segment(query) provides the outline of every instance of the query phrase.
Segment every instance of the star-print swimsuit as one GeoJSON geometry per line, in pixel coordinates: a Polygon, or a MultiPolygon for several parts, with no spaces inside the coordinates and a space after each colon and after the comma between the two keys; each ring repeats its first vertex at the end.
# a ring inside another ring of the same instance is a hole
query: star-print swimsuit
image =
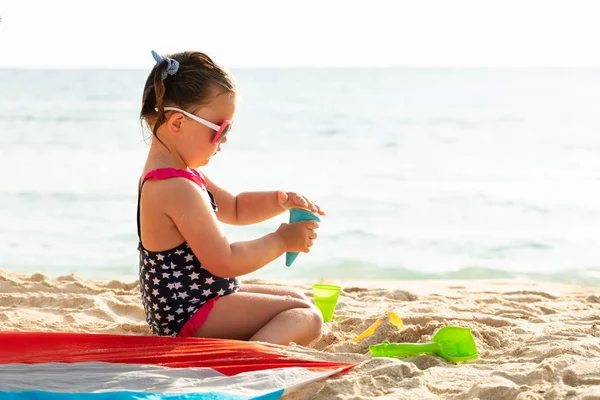
{"type": "Polygon", "coordinates": [[[140,291],[147,321],[154,334],[164,336],[193,336],[196,328],[203,324],[218,297],[239,291],[239,284],[235,278],[223,278],[213,275],[203,267],[186,242],[172,249],[159,252],[155,252],[145,249],[141,242],[140,213],[140,202],[143,185],[149,179],[187,178],[193,181],[209,194],[214,211],[218,211],[213,196],[206,188],[206,182],[201,174],[194,170],[190,171],[172,168],[164,168],[151,171],[144,178],[138,192],[137,221],[139,244],[139,273],[140,291]]]}

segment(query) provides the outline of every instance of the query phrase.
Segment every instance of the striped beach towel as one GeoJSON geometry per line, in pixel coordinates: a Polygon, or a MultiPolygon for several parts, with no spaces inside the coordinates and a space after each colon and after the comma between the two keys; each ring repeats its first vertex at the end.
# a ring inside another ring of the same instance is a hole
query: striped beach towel
{"type": "Polygon", "coordinates": [[[276,399],[317,381],[352,368],[353,364],[298,359],[285,354],[280,346],[233,340],[69,333],[27,332],[0,332],[0,400],[38,399],[43,400],[135,400],[184,400],[276,399]]]}

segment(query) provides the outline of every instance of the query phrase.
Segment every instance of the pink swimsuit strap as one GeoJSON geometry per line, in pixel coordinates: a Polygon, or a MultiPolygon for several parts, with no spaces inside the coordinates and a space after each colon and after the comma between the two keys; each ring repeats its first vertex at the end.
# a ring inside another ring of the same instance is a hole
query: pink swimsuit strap
{"type": "Polygon", "coordinates": [[[149,172],[145,175],[143,180],[144,182],[149,179],[155,179],[162,180],[171,178],[176,177],[180,177],[188,179],[194,182],[199,185],[202,189],[206,190],[206,181],[202,174],[197,171],[192,169],[191,171],[182,169],[170,168],[159,168],[161,169],[156,169],[149,172]]]}

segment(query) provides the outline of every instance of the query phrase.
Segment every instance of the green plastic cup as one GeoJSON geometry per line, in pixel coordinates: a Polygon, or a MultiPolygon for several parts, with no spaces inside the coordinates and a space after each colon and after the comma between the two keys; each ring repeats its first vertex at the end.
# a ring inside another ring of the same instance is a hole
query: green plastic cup
{"type": "Polygon", "coordinates": [[[312,287],[313,290],[314,302],[317,307],[321,312],[323,316],[324,321],[327,322],[331,320],[341,291],[341,287],[336,285],[326,284],[314,284],[312,287]]]}

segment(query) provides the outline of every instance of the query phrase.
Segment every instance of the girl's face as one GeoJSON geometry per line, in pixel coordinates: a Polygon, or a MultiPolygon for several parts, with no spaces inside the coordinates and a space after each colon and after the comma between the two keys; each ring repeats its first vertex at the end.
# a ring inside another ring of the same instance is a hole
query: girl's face
{"type": "MultiPolygon", "coordinates": [[[[172,142],[176,150],[188,167],[195,168],[207,165],[211,158],[221,150],[221,146],[227,142],[227,135],[218,143],[212,143],[217,131],[198,122],[186,116],[179,112],[172,112],[166,111],[172,114],[167,116],[167,124],[170,132],[178,138],[172,142]]],[[[236,106],[236,99],[235,94],[226,92],[219,94],[212,98],[210,102],[199,108],[184,110],[212,123],[220,126],[224,120],[233,120],[236,106]]]]}

